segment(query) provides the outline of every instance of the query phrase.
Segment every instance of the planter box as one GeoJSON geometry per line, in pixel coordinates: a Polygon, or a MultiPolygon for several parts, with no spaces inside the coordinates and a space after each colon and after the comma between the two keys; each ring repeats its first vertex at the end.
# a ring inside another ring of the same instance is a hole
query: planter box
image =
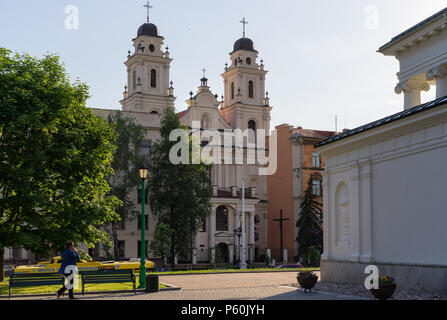
{"type": "Polygon", "coordinates": [[[370,289],[371,292],[374,297],[379,300],[386,300],[392,297],[396,289],[396,284],[391,284],[393,285],[385,285],[379,286],[379,289],[370,289]]]}

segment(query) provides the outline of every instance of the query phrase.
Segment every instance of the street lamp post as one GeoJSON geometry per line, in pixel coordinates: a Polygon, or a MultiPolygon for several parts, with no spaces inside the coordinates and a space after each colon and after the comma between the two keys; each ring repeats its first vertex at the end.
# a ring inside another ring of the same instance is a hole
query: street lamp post
{"type": "Polygon", "coordinates": [[[148,174],[148,170],[146,167],[142,167],[139,169],[139,173],[142,183],[142,190],[141,201],[142,205],[141,212],[141,243],[140,248],[141,246],[140,259],[140,271],[139,284],[139,288],[145,288],[146,284],[146,262],[145,233],[145,188],[144,184],[148,174]]]}
{"type": "Polygon", "coordinates": [[[241,238],[242,238],[240,242],[241,249],[240,260],[240,269],[247,269],[246,259],[245,252],[245,236],[246,238],[245,231],[245,185],[244,180],[245,182],[244,171],[244,164],[243,161],[241,166],[242,178],[242,189],[241,193],[242,197],[242,205],[241,226],[241,238]]]}
{"type": "Polygon", "coordinates": [[[238,239],[237,248],[236,247],[237,252],[236,255],[237,259],[237,264],[239,267],[240,259],[240,240],[242,233],[242,229],[241,227],[237,227],[239,228],[233,230],[233,231],[235,235],[238,239]]]}

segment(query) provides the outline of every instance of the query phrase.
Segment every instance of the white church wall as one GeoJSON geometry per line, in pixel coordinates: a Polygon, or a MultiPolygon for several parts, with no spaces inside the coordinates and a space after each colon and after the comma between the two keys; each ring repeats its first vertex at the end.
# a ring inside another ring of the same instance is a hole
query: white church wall
{"type": "Polygon", "coordinates": [[[445,161],[447,157],[447,146],[373,164],[373,187],[372,191],[374,207],[373,216],[373,233],[375,256],[376,260],[393,263],[432,264],[447,265],[447,254],[443,245],[447,240],[444,229],[447,224],[447,215],[444,214],[447,207],[447,198],[445,197],[447,172],[445,161]]]}
{"type": "MultiPolygon", "coordinates": [[[[447,255],[443,244],[447,242],[447,236],[444,231],[447,220],[445,213],[447,202],[445,195],[447,188],[447,169],[444,162],[447,157],[447,106],[442,106],[387,125],[376,128],[319,148],[326,165],[323,186],[326,191],[324,195],[324,252],[322,256],[322,281],[345,281],[358,283],[364,279],[363,270],[368,263],[378,265],[381,272],[390,272],[401,281],[400,285],[415,288],[421,285],[421,277],[428,272],[444,277],[447,264],[447,255]],[[347,194],[340,196],[340,185],[346,185],[347,194]],[[346,212],[349,216],[349,233],[346,226],[346,212]]],[[[440,287],[437,285],[423,287],[429,290],[440,287]]]]}

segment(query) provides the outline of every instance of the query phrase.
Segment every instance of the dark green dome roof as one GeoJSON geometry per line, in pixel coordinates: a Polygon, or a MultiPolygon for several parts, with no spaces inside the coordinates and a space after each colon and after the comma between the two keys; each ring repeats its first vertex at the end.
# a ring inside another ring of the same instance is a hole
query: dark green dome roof
{"type": "Polygon", "coordinates": [[[138,30],[137,37],[144,35],[146,36],[157,37],[161,38],[158,34],[158,30],[155,24],[149,23],[144,23],[144,24],[140,26],[138,30]]]}
{"type": "Polygon", "coordinates": [[[240,50],[250,51],[254,51],[257,52],[254,48],[254,44],[252,40],[248,38],[243,37],[236,41],[234,44],[233,52],[240,50]]]}

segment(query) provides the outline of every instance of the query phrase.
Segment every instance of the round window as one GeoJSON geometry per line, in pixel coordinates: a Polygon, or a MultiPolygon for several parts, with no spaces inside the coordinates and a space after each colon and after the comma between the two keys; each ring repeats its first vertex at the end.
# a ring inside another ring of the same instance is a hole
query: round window
{"type": "Polygon", "coordinates": [[[150,44],[149,46],[149,50],[152,52],[154,52],[155,48],[153,44],[150,44]]]}
{"type": "Polygon", "coordinates": [[[251,58],[249,57],[246,58],[246,62],[249,66],[251,63],[251,58]]]}

